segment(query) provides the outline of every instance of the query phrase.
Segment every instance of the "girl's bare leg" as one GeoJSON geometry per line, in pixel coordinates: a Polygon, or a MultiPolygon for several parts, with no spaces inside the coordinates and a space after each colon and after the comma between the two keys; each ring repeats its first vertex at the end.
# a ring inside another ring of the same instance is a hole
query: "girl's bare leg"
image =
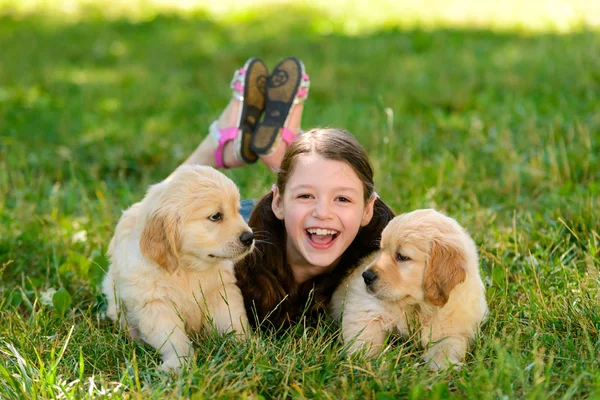
{"type": "MultiPolygon", "coordinates": [[[[191,155],[182,164],[197,164],[217,167],[214,153],[217,146],[215,139],[208,134],[191,155]]],[[[234,126],[236,122],[241,102],[234,97],[230,101],[220,116],[217,122],[217,128],[224,129],[234,126]]],[[[284,155],[288,147],[287,143],[280,141],[276,149],[269,155],[260,157],[262,161],[274,171],[278,171],[284,155]]],[[[301,122],[304,104],[300,103],[293,106],[288,124],[288,128],[297,136],[300,131],[301,122]]],[[[231,168],[240,166],[244,164],[235,157],[232,140],[224,145],[223,152],[223,161],[225,165],[231,168]]]]}
{"type": "MultiPolygon", "coordinates": [[[[196,149],[182,164],[197,164],[217,167],[214,153],[217,146],[213,138],[208,134],[196,149]]],[[[217,128],[223,129],[232,127],[236,123],[237,115],[240,105],[240,101],[234,98],[232,98],[228,105],[221,114],[217,122],[217,128]]],[[[225,165],[229,167],[235,167],[243,165],[234,155],[233,146],[233,140],[224,145],[223,154],[223,160],[225,165]]]]}

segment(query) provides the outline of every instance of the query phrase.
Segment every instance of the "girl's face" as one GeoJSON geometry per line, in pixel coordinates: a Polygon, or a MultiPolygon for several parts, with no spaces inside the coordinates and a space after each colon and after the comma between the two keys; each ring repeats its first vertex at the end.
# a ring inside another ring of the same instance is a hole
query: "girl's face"
{"type": "MultiPolygon", "coordinates": [[[[275,188],[272,209],[277,218],[284,221],[287,236],[286,241],[286,253],[288,262],[292,267],[298,282],[298,269],[317,267],[319,273],[328,271],[336,265],[342,255],[355,238],[360,227],[369,224],[373,213],[374,197],[365,205],[364,191],[362,182],[351,166],[344,162],[325,159],[319,155],[310,153],[298,155],[294,169],[287,182],[284,195],[280,195],[279,191],[275,188]]],[[[309,273],[309,277],[317,274],[309,273]]]]}

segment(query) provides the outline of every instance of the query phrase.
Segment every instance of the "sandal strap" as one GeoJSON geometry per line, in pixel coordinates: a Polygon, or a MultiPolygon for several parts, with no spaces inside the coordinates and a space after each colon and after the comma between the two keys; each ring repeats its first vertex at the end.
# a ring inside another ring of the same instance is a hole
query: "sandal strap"
{"type": "Polygon", "coordinates": [[[291,143],[296,137],[296,136],[291,130],[286,127],[283,127],[281,131],[281,140],[282,140],[289,146],[291,143]]]}
{"type": "Polygon", "coordinates": [[[235,139],[238,135],[238,128],[234,127],[225,129],[217,129],[217,121],[214,121],[210,126],[209,130],[209,134],[213,140],[216,147],[214,154],[216,163],[219,168],[227,169],[228,167],[224,164],[223,159],[223,153],[224,145],[228,142],[235,139]]]}

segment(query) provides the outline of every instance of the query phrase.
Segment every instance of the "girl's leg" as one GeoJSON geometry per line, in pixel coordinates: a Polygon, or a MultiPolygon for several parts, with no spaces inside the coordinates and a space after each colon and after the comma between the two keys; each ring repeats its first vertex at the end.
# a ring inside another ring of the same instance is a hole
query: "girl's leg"
{"type": "MultiPolygon", "coordinates": [[[[196,149],[182,164],[197,164],[215,167],[217,166],[214,154],[217,145],[213,139],[208,135],[196,149]]],[[[217,123],[217,127],[220,129],[228,128],[234,125],[237,117],[240,104],[239,100],[232,98],[228,105],[222,113],[217,123]]],[[[287,143],[281,140],[274,152],[266,156],[260,156],[262,162],[269,166],[274,171],[278,170],[284,155],[288,147],[287,143]]],[[[297,137],[300,131],[304,103],[293,105],[288,127],[297,137]]],[[[235,167],[243,165],[234,155],[233,146],[233,142],[231,141],[225,144],[223,152],[224,162],[228,167],[235,167]]]]}
{"type": "Polygon", "coordinates": [[[208,135],[183,164],[200,164],[214,167],[229,168],[257,161],[257,155],[251,150],[250,146],[254,128],[264,108],[264,89],[269,73],[265,64],[258,58],[249,58],[243,67],[235,71],[230,86],[232,90],[232,98],[216,122],[210,125],[208,135]]]}
{"type": "MultiPolygon", "coordinates": [[[[215,152],[217,145],[216,140],[208,134],[196,149],[182,164],[197,164],[217,167],[215,156],[215,152]]],[[[217,123],[217,128],[222,129],[229,128],[235,125],[239,109],[241,102],[235,98],[232,98],[228,105],[221,114],[217,123]]],[[[225,165],[229,167],[235,167],[243,165],[234,155],[233,146],[233,141],[229,141],[224,145],[223,152],[223,160],[225,165]]]]}
{"type": "MultiPolygon", "coordinates": [[[[198,164],[216,167],[218,166],[215,156],[215,151],[218,146],[218,140],[209,134],[183,164],[198,164]]],[[[235,95],[222,113],[216,125],[217,129],[228,129],[236,126],[242,102],[235,95]]],[[[275,171],[279,169],[284,155],[289,145],[285,141],[281,140],[271,152],[267,155],[263,154],[259,154],[259,156],[265,164],[275,171]]],[[[297,104],[293,104],[290,110],[289,118],[286,123],[288,129],[295,136],[299,135],[303,108],[303,101],[297,104]]],[[[239,166],[245,163],[236,157],[233,141],[228,141],[223,147],[223,164],[229,168],[239,166]]],[[[308,75],[304,75],[304,66],[299,60],[295,60],[302,70],[303,81],[298,95],[306,98],[308,91],[308,75]],[[304,91],[304,94],[300,95],[300,91],[304,91]]],[[[260,62],[267,74],[266,67],[260,62]]]]}

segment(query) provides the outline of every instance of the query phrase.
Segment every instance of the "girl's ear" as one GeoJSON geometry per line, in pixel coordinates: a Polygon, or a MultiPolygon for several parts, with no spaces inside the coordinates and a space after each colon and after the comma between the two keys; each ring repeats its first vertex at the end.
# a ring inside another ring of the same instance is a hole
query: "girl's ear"
{"type": "Polygon", "coordinates": [[[374,205],[377,198],[377,195],[374,193],[369,200],[365,206],[361,223],[361,227],[369,224],[373,216],[374,210],[374,205]]]}
{"type": "Polygon", "coordinates": [[[274,186],[272,190],[273,192],[273,199],[271,205],[272,210],[274,214],[279,220],[283,220],[284,218],[282,199],[280,195],[280,193],[277,186],[274,186]]]}

